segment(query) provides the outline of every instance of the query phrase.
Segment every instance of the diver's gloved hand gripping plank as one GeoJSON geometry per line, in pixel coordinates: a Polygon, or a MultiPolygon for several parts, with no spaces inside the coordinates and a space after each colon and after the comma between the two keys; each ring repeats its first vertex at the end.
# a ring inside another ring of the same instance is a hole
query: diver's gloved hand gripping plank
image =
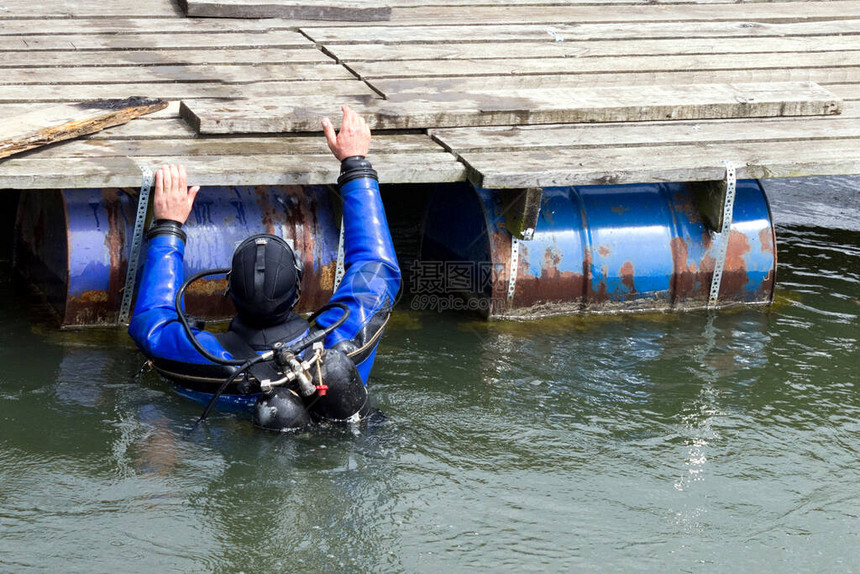
{"type": "Polygon", "coordinates": [[[275,431],[302,426],[318,420],[356,420],[368,411],[367,383],[378,342],[400,287],[400,273],[379,192],[376,173],[366,158],[372,137],[364,119],[344,105],[342,126],[338,133],[327,118],[321,122],[329,147],[342,166],[338,184],[343,199],[345,274],[330,303],[306,320],[291,311],[301,293],[301,267],[288,244],[279,237],[263,234],[250,237],[236,248],[230,270],[230,292],[238,313],[227,332],[215,335],[192,327],[180,311],[184,286],[183,255],[187,237],[182,227],[190,214],[199,187],[187,187],[187,174],[183,166],[164,166],[157,171],[154,201],[154,223],[149,232],[145,264],[129,333],[160,373],[175,382],[183,393],[211,404],[229,404],[254,407],[256,425],[275,431]]]}

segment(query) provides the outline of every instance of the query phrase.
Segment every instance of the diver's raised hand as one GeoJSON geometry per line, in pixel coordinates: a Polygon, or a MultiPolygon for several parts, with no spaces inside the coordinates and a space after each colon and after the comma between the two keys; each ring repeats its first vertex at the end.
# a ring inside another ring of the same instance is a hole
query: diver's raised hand
{"type": "Polygon", "coordinates": [[[196,196],[200,188],[196,186],[189,188],[187,184],[187,175],[186,168],[181,165],[163,165],[156,173],[156,185],[153,203],[154,207],[154,216],[156,220],[163,219],[175,221],[184,224],[189,216],[196,196]]]}
{"type": "Polygon", "coordinates": [[[343,116],[340,131],[336,133],[333,125],[329,118],[324,118],[321,123],[329,147],[334,156],[340,161],[353,156],[366,156],[369,152],[371,137],[371,132],[365,120],[345,104],[342,108],[343,116]]]}

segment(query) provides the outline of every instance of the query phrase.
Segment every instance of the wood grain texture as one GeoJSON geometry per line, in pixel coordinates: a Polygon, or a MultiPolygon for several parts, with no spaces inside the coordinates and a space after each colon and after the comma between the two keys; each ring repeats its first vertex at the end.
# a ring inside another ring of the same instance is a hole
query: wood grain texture
{"type": "Polygon", "coordinates": [[[598,59],[614,62],[621,56],[641,57],[666,56],[676,57],[688,55],[722,55],[723,62],[735,64],[735,54],[739,57],[785,53],[847,52],[860,50],[860,35],[830,36],[820,35],[776,38],[764,37],[757,40],[753,47],[746,38],[674,38],[650,40],[615,40],[555,41],[547,34],[545,40],[506,42],[468,42],[436,44],[337,44],[329,47],[330,52],[338,61],[347,63],[380,61],[395,62],[407,60],[474,60],[551,58],[598,59]]]}
{"type": "Polygon", "coordinates": [[[555,74],[509,76],[425,77],[398,79],[381,79],[368,82],[378,91],[393,101],[407,100],[417,97],[428,99],[452,98],[451,93],[485,91],[497,92],[550,89],[575,89],[589,87],[631,86],[636,85],[647,87],[663,85],[676,85],[722,83],[751,83],[814,82],[821,85],[860,83],[860,65],[847,67],[831,68],[793,68],[789,67],[765,69],[666,71],[578,74],[559,75],[555,74]]]}
{"type": "MultiPolygon", "coordinates": [[[[416,98],[398,102],[375,100],[349,102],[366,118],[371,129],[420,129],[434,127],[641,121],[671,119],[709,119],[820,115],[837,114],[841,109],[841,101],[825,89],[810,83],[782,83],[778,84],[745,84],[633,87],[522,91],[515,93],[486,93],[456,94],[454,99],[425,100],[416,98]]],[[[264,99],[227,102],[212,100],[183,101],[180,114],[202,134],[303,132],[319,130],[319,117],[338,117],[339,102],[321,102],[317,99],[264,99]]]]}
{"type": "MultiPolygon", "coordinates": [[[[25,59],[24,51],[28,62],[37,52],[54,51],[66,57],[66,65],[74,65],[74,61],[83,53],[90,50],[115,51],[131,50],[161,52],[165,50],[200,49],[204,55],[223,49],[234,48],[253,48],[257,49],[296,48],[313,49],[313,43],[296,31],[259,29],[246,31],[238,30],[232,33],[221,31],[202,31],[194,29],[178,30],[179,33],[154,34],[146,31],[119,33],[102,32],[92,33],[88,29],[77,26],[67,27],[65,33],[55,34],[42,34],[0,35],[0,51],[21,59],[25,59]],[[73,50],[75,57],[68,57],[73,50]]],[[[198,52],[186,51],[178,61],[183,61],[198,52]]],[[[106,55],[107,61],[112,57],[106,55]]]]}
{"type": "MultiPolygon", "coordinates": [[[[630,23],[619,21],[604,23],[550,22],[543,24],[528,23],[469,25],[451,22],[446,25],[398,26],[382,26],[378,25],[331,27],[301,27],[301,31],[314,41],[328,46],[339,44],[436,44],[493,42],[498,43],[531,41],[556,42],[604,40],[642,40],[698,38],[738,38],[789,37],[820,35],[860,34],[860,18],[780,23],[776,22],[748,22],[739,17],[733,21],[704,21],[693,24],[682,17],[675,21],[630,23]]],[[[730,8],[722,7],[730,13],[730,8]]]]}
{"type": "MultiPolygon", "coordinates": [[[[180,101],[207,100],[206,105],[227,105],[218,99],[253,101],[235,117],[235,129],[278,129],[317,129],[320,115],[338,116],[343,101],[373,112],[375,160],[385,182],[458,181],[466,177],[465,160],[475,181],[515,187],[538,182],[587,183],[720,178],[721,159],[743,160],[747,175],[823,175],[845,171],[860,173],[860,141],[860,0],[758,2],[747,0],[391,0],[391,20],[383,22],[326,22],[296,18],[185,18],[176,0],[59,0],[52,2],[0,0],[0,125],[45,103],[65,104],[140,94],[172,101],[168,107],[128,123],[0,161],[0,187],[98,187],[139,184],[138,165],[174,160],[190,164],[210,184],[333,183],[337,169],[319,136],[202,135],[179,117],[180,101]],[[753,118],[703,119],[749,112],[749,103],[673,100],[665,86],[815,81],[844,101],[842,115],[753,118]],[[635,107],[618,99],[630,85],[661,96],[635,107]],[[566,108],[582,91],[605,95],[600,102],[579,98],[595,115],[570,114],[566,108]],[[676,120],[524,125],[530,122],[656,118],[662,111],[676,120]],[[431,130],[435,142],[422,133],[390,133],[382,128],[431,130]],[[298,122],[280,116],[297,108],[303,115],[298,122]],[[466,122],[473,127],[442,127],[466,122]]],[[[299,0],[193,0],[199,8],[271,10],[300,5],[299,0]]]]}
{"type": "MultiPolygon", "coordinates": [[[[78,50],[72,59],[65,51],[38,51],[23,53],[8,51],[0,51],[0,68],[12,68],[18,70],[29,70],[23,74],[35,75],[46,74],[40,68],[63,68],[68,69],[104,67],[108,68],[177,65],[188,66],[238,65],[254,65],[267,64],[274,65],[303,66],[309,70],[297,69],[296,79],[315,70],[307,64],[318,66],[333,65],[332,59],[314,48],[299,48],[233,48],[178,50],[78,50]]],[[[95,74],[91,79],[95,84],[99,78],[95,74]]]]}
{"type": "MultiPolygon", "coordinates": [[[[59,158],[41,159],[34,157],[7,160],[0,164],[0,188],[29,189],[108,187],[135,187],[140,185],[140,166],[147,165],[154,168],[165,163],[185,164],[195,185],[323,185],[336,183],[340,169],[339,163],[330,155],[278,155],[245,156],[172,156],[59,158]]],[[[433,183],[463,181],[466,176],[466,167],[448,154],[434,152],[426,154],[373,154],[369,156],[382,181],[386,183],[433,183]]]]}
{"type": "Polygon", "coordinates": [[[140,116],[167,107],[167,101],[142,98],[129,98],[125,100],[105,100],[88,102],[80,104],[68,104],[35,110],[23,115],[4,120],[0,125],[0,158],[4,158],[27,150],[93,133],[114,125],[122,124],[140,116]]]}
{"type": "MultiPolygon", "coordinates": [[[[0,6],[0,21],[5,18],[23,18],[34,19],[104,17],[107,6],[102,0],[55,0],[36,2],[29,0],[3,0],[0,6]]],[[[182,14],[177,4],[171,1],[157,0],[113,0],[110,4],[110,9],[115,12],[120,12],[129,17],[176,17],[182,14]]]]}
{"type": "Polygon", "coordinates": [[[438,6],[421,6],[401,8],[392,13],[391,22],[408,26],[458,23],[479,25],[508,23],[519,24],[538,23],[551,25],[566,24],[621,22],[686,22],[690,25],[701,22],[804,22],[831,20],[848,20],[860,18],[860,0],[844,0],[837,2],[792,2],[738,3],[728,9],[722,4],[633,5],[617,10],[609,9],[605,6],[573,5],[547,5],[537,9],[533,6],[523,5],[512,5],[502,2],[489,6],[474,6],[466,10],[459,10],[453,18],[450,10],[438,6]]]}
{"type": "Polygon", "coordinates": [[[681,146],[661,145],[649,147],[645,154],[641,148],[616,147],[595,149],[590,154],[580,150],[574,158],[563,150],[538,150],[499,154],[491,151],[464,154],[461,159],[467,163],[472,181],[479,185],[492,188],[542,187],[576,185],[596,185],[653,182],[717,180],[724,177],[725,168],[721,161],[730,161],[736,165],[738,178],[799,177],[813,175],[843,175],[856,173],[860,160],[860,148],[856,137],[836,140],[806,141],[802,147],[793,142],[764,142],[727,144],[703,142],[695,146],[681,146]]]}
{"type": "Polygon", "coordinates": [[[749,142],[841,139],[854,137],[860,139],[860,124],[855,117],[835,116],[827,119],[815,118],[807,122],[797,118],[776,118],[757,121],[754,128],[746,121],[649,122],[645,123],[590,124],[515,127],[431,129],[433,138],[448,149],[458,154],[493,150],[503,152],[564,148],[573,154],[576,150],[620,146],[645,148],[656,145],[697,145],[703,142],[719,143],[749,142]]]}
{"type": "MultiPolygon", "coordinates": [[[[112,17],[85,17],[40,19],[38,25],[34,25],[33,20],[26,18],[31,12],[24,10],[15,13],[16,18],[4,20],[0,29],[0,36],[24,36],[67,35],[71,33],[86,35],[96,35],[123,34],[143,36],[165,36],[171,33],[217,33],[258,32],[272,30],[292,30],[299,24],[294,21],[275,19],[258,20],[198,19],[179,17],[143,17],[130,13],[126,15],[115,12],[112,17]]],[[[98,2],[102,16],[105,11],[105,2],[98,2]]],[[[306,24],[320,24],[317,22],[309,22],[306,24]]]]}
{"type": "Polygon", "coordinates": [[[594,58],[573,58],[565,57],[539,58],[447,59],[359,62],[350,63],[350,68],[364,79],[371,81],[388,78],[409,78],[494,76],[499,77],[531,75],[559,75],[647,73],[696,71],[701,72],[733,70],[752,70],[785,69],[787,61],[797,68],[821,68],[834,69],[860,66],[860,53],[853,60],[842,51],[821,52],[810,52],[737,54],[732,56],[701,54],[691,55],[625,56],[594,58]]]}
{"type": "Polygon", "coordinates": [[[178,0],[188,17],[233,18],[274,18],[360,22],[389,20],[391,16],[391,6],[386,2],[375,0],[267,0],[178,0]]]}
{"type": "MultiPolygon", "coordinates": [[[[168,133],[160,137],[134,139],[115,137],[115,129],[102,131],[99,136],[64,143],[39,152],[38,159],[59,158],[134,157],[169,157],[173,156],[192,157],[219,156],[298,155],[326,157],[330,155],[325,139],[319,135],[307,136],[194,138],[183,134],[168,133]]],[[[382,134],[374,138],[374,150],[381,155],[404,154],[404,161],[409,161],[412,154],[426,155],[437,152],[439,161],[452,161],[444,149],[425,134],[402,134],[394,135],[382,134]]]]}
{"type": "Polygon", "coordinates": [[[282,97],[315,96],[325,99],[359,97],[378,98],[378,94],[360,81],[266,81],[248,84],[227,84],[214,81],[210,82],[124,83],[117,84],[23,85],[0,86],[0,103],[85,101],[95,98],[120,98],[130,93],[146,93],[159,98],[170,100],[194,98],[222,98],[227,99],[242,98],[270,97],[277,95],[282,97]]]}
{"type": "Polygon", "coordinates": [[[5,68],[0,75],[0,85],[40,84],[45,85],[80,85],[124,83],[186,83],[217,82],[223,84],[251,84],[259,82],[274,81],[290,82],[336,80],[351,82],[356,78],[344,68],[333,63],[295,64],[278,64],[240,65],[197,65],[175,64],[129,67],[64,68],[60,74],[56,68],[5,68]]]}

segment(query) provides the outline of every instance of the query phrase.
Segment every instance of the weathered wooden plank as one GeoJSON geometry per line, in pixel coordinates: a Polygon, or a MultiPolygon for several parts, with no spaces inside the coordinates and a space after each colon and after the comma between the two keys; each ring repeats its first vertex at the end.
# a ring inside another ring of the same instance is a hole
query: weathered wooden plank
{"type": "MultiPolygon", "coordinates": [[[[48,68],[133,67],[167,65],[249,65],[272,64],[303,67],[295,70],[297,74],[306,74],[314,70],[306,64],[333,64],[333,59],[312,47],[302,48],[219,49],[195,50],[100,50],[68,52],[63,51],[12,52],[0,51],[0,68],[14,68],[24,70],[34,68],[48,68]]],[[[284,74],[290,69],[285,68],[284,74]]]]}
{"type": "Polygon", "coordinates": [[[825,118],[790,118],[685,122],[600,124],[551,126],[433,129],[431,135],[448,149],[458,154],[489,151],[510,152],[549,148],[554,149],[564,148],[573,154],[574,150],[622,146],[647,148],[656,145],[697,145],[703,142],[716,143],[776,141],[802,141],[853,138],[860,138],[860,120],[856,117],[833,116],[825,118]]]}
{"type": "Polygon", "coordinates": [[[496,92],[549,89],[572,89],[586,87],[674,85],[701,84],[711,83],[794,82],[811,81],[822,85],[837,84],[848,84],[860,82],[860,66],[833,68],[792,68],[751,70],[747,69],[727,70],[610,73],[555,75],[489,76],[393,79],[383,79],[368,81],[375,89],[393,101],[408,100],[415,97],[444,100],[453,98],[451,94],[490,91],[496,92]]]}
{"type": "Polygon", "coordinates": [[[110,12],[106,12],[106,4],[99,0],[52,0],[44,2],[34,2],[30,0],[2,0],[0,7],[0,20],[10,18],[71,18],[108,17],[112,14],[120,14],[124,17],[175,17],[184,15],[173,1],[157,0],[136,0],[132,2],[124,2],[112,1],[110,5],[110,12]]]}
{"type": "MultiPolygon", "coordinates": [[[[381,61],[392,62],[407,60],[469,60],[567,58],[581,59],[590,58],[602,59],[614,56],[666,56],[730,54],[728,62],[735,66],[735,55],[782,53],[802,53],[860,51],[860,35],[836,36],[811,36],[779,38],[760,38],[752,42],[745,38],[696,38],[649,40],[602,40],[555,42],[548,34],[545,41],[507,42],[424,44],[340,44],[329,47],[328,51],[339,61],[348,63],[381,61]]],[[[724,63],[728,59],[722,55],[724,63]]]]}
{"type": "MultiPolygon", "coordinates": [[[[337,161],[330,154],[322,156],[294,155],[221,156],[191,157],[187,156],[147,157],[140,158],[124,157],[92,158],[10,159],[0,164],[0,189],[32,189],[110,187],[136,187],[140,185],[140,166],[147,165],[154,168],[165,163],[183,164],[187,167],[192,183],[200,185],[311,185],[336,183],[340,167],[337,161]]],[[[428,154],[409,154],[409,161],[404,162],[402,154],[371,154],[369,158],[378,172],[381,181],[388,183],[432,183],[464,181],[467,169],[452,156],[433,152],[428,154]]]]}
{"type": "Polygon", "coordinates": [[[82,104],[69,104],[34,110],[30,113],[7,120],[0,124],[0,159],[34,148],[96,132],[111,126],[125,123],[137,117],[167,107],[167,101],[141,98],[129,98],[125,100],[111,100],[93,101],[82,104]]]}
{"type": "MultiPolygon", "coordinates": [[[[314,46],[306,37],[294,31],[286,30],[259,30],[215,33],[194,31],[179,33],[156,34],[135,32],[119,34],[112,33],[90,34],[76,25],[75,30],[83,33],[68,33],[62,34],[5,36],[0,34],[0,51],[10,51],[27,52],[26,59],[31,59],[36,51],[74,51],[76,59],[85,50],[151,50],[202,49],[204,53],[227,48],[306,48],[314,46]]],[[[17,56],[23,59],[23,54],[17,56]]]]}
{"type": "MultiPolygon", "coordinates": [[[[140,117],[137,121],[130,124],[124,124],[131,126],[160,119],[179,119],[179,101],[171,101],[165,108],[140,117]]],[[[33,111],[33,103],[18,103],[10,104],[0,104],[0,121],[12,118],[33,111]]]]}
{"type": "MultiPolygon", "coordinates": [[[[240,156],[291,154],[325,156],[330,153],[325,140],[320,135],[279,137],[192,137],[196,134],[184,134],[174,137],[130,139],[126,138],[112,139],[114,130],[106,130],[98,137],[69,142],[41,150],[29,157],[41,159],[62,158],[150,157],[156,158],[178,156],[189,157],[220,156],[225,155],[240,156]]],[[[373,137],[373,150],[384,155],[398,153],[406,155],[436,153],[444,155],[443,161],[450,160],[445,149],[425,134],[392,134],[379,133],[373,137]]],[[[169,122],[177,126],[184,125],[179,122],[169,122]]]]}
{"type": "MultiPolygon", "coordinates": [[[[315,41],[325,43],[426,43],[542,40],[549,37],[557,41],[596,39],[637,38],[648,39],[663,38],[748,36],[755,37],[855,33],[860,16],[848,11],[842,18],[788,22],[751,21],[743,16],[697,21],[695,27],[683,19],[659,22],[626,22],[622,16],[607,19],[607,23],[581,23],[575,18],[568,23],[562,20],[536,23],[526,21],[498,24],[488,20],[477,25],[452,25],[450,21],[437,25],[415,22],[405,25],[319,26],[319,22],[277,19],[147,18],[92,18],[71,20],[63,18],[41,20],[36,27],[30,19],[5,19],[0,29],[0,36],[91,35],[128,34],[141,36],[174,33],[230,33],[301,29],[315,41]]],[[[824,3],[838,5],[857,3],[856,0],[824,3]]]]}
{"type": "MultiPolygon", "coordinates": [[[[744,3],[728,5],[719,4],[647,5],[625,6],[623,10],[609,10],[604,6],[572,5],[545,6],[538,9],[532,6],[512,5],[500,3],[489,6],[475,6],[458,11],[455,19],[457,23],[470,24],[513,23],[519,24],[540,23],[552,25],[562,23],[669,22],[788,22],[856,19],[860,16],[860,0],[844,0],[839,2],[788,2],[744,3]]],[[[451,12],[434,6],[420,6],[412,8],[401,8],[393,12],[391,18],[392,23],[404,25],[450,24],[452,20],[451,12]]]]}
{"type": "MultiPolygon", "coordinates": [[[[618,7],[629,5],[648,5],[653,4],[653,0],[505,0],[505,4],[510,5],[535,6],[572,5],[601,5],[618,7]]],[[[499,0],[388,0],[393,9],[421,6],[443,6],[450,9],[465,8],[476,6],[497,4],[499,0]]],[[[695,4],[735,4],[738,0],[695,0],[695,4]]],[[[691,0],[660,0],[660,4],[690,4],[691,0]]],[[[746,3],[757,2],[770,2],[774,0],[742,0],[746,3]]],[[[817,0],[782,0],[789,1],[808,2],[817,0]]]]}
{"type": "Polygon", "coordinates": [[[848,83],[844,84],[830,84],[826,87],[839,97],[846,101],[855,101],[860,100],[860,84],[856,83],[848,83]]]}
{"type": "Polygon", "coordinates": [[[822,35],[855,35],[860,33],[860,18],[841,20],[783,23],[736,21],[704,21],[693,24],[685,21],[593,24],[586,23],[510,24],[411,26],[307,27],[301,27],[301,31],[314,41],[328,46],[336,44],[405,44],[412,43],[431,44],[540,41],[640,40],[698,38],[743,38],[788,37],[822,35]]]}
{"type": "Polygon", "coordinates": [[[470,167],[470,178],[479,185],[491,188],[543,187],[577,185],[679,181],[702,181],[720,179],[725,175],[723,160],[735,163],[738,178],[796,177],[820,175],[843,175],[860,173],[860,139],[851,138],[839,140],[809,141],[800,146],[796,142],[704,143],[697,146],[656,146],[647,148],[647,154],[638,148],[601,148],[571,156],[563,150],[554,151],[545,149],[512,153],[471,153],[461,157],[470,167]]]}
{"type": "Polygon", "coordinates": [[[68,68],[5,68],[0,76],[0,85],[41,84],[63,85],[78,84],[144,83],[191,82],[218,82],[224,84],[244,84],[269,81],[319,81],[330,80],[355,81],[355,77],[343,67],[332,62],[330,63],[302,64],[221,65],[193,65],[175,64],[134,67],[68,68]]]}
{"type": "Polygon", "coordinates": [[[275,18],[317,20],[361,22],[390,20],[391,8],[387,2],[370,0],[276,0],[178,0],[188,17],[239,18],[275,18]]]}
{"type": "Polygon", "coordinates": [[[809,68],[835,68],[860,65],[860,55],[851,58],[841,51],[807,53],[797,52],[786,54],[736,54],[729,58],[724,55],[626,56],[599,58],[537,58],[517,59],[447,60],[376,61],[351,63],[349,67],[363,78],[373,80],[382,78],[488,76],[607,73],[697,71],[720,70],[748,70],[779,69],[788,67],[809,68]]]}
{"type": "Polygon", "coordinates": [[[211,82],[191,83],[143,83],[76,85],[28,85],[0,86],[0,103],[84,101],[95,98],[118,98],[131,93],[145,93],[154,97],[170,100],[197,98],[241,98],[270,97],[275,94],[284,97],[317,95],[321,98],[337,98],[341,96],[356,96],[379,97],[362,82],[354,80],[348,82],[336,81],[261,82],[250,84],[227,84],[211,82]]]}
{"type": "MultiPolygon", "coordinates": [[[[45,19],[38,17],[39,21],[38,26],[30,19],[14,19],[4,20],[0,29],[0,36],[21,36],[68,35],[72,33],[83,35],[126,34],[137,35],[163,35],[173,33],[225,33],[232,34],[238,32],[276,30],[291,30],[303,24],[301,22],[276,19],[254,20],[198,19],[170,17],[165,18],[118,17],[110,15],[105,18],[78,18],[71,20],[67,18],[45,19]]],[[[105,6],[103,2],[100,10],[105,11],[105,6]]],[[[318,22],[308,22],[304,24],[318,24],[318,22]]]]}
{"type": "MultiPolygon", "coordinates": [[[[83,140],[110,140],[114,141],[131,140],[131,141],[157,139],[193,139],[198,137],[196,131],[178,117],[153,120],[143,119],[120,126],[113,127],[87,137],[83,140]]],[[[66,148],[68,144],[56,147],[66,148]]]]}
{"type": "MultiPolygon", "coordinates": [[[[371,129],[410,129],[439,127],[630,121],[643,121],[663,119],[704,119],[835,114],[841,110],[841,101],[821,87],[810,83],[782,83],[778,84],[736,84],[710,85],[631,87],[521,91],[514,94],[461,94],[460,99],[436,101],[415,99],[401,102],[383,101],[351,101],[356,109],[365,116],[371,129]]],[[[340,103],[306,99],[271,99],[234,101],[202,100],[183,102],[180,111],[183,117],[201,133],[271,133],[319,130],[319,117],[336,117],[340,103]]]]}

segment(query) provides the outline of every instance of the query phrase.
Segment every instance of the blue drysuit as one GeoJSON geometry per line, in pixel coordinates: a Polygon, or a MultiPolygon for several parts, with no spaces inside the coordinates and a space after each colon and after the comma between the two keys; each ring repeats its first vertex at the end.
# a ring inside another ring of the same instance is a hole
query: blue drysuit
{"type": "MultiPolygon", "coordinates": [[[[350,310],[348,320],[325,338],[325,348],[344,350],[356,365],[362,381],[366,386],[375,355],[376,346],[400,287],[400,273],[375,176],[365,160],[366,171],[358,172],[359,177],[345,181],[342,174],[340,189],[343,200],[345,274],[331,301],[345,304],[350,310]]],[[[183,257],[185,245],[184,232],[158,234],[149,238],[144,268],[129,333],[143,353],[161,373],[186,388],[212,393],[218,381],[223,381],[236,368],[212,364],[194,348],[176,314],[173,299],[184,280],[183,257]],[[201,385],[194,386],[194,381],[203,381],[201,385]]],[[[225,359],[233,359],[234,355],[224,347],[219,336],[195,329],[198,341],[212,354],[225,359]]],[[[336,308],[322,313],[315,323],[319,327],[326,327],[337,321],[343,312],[336,308]]],[[[236,404],[247,404],[252,397],[241,398],[237,396],[232,398],[236,404]]],[[[202,401],[207,397],[188,392],[191,397],[202,401]]],[[[307,334],[305,330],[297,333],[296,340],[307,334]]],[[[227,394],[238,392],[229,388],[227,394]]]]}

